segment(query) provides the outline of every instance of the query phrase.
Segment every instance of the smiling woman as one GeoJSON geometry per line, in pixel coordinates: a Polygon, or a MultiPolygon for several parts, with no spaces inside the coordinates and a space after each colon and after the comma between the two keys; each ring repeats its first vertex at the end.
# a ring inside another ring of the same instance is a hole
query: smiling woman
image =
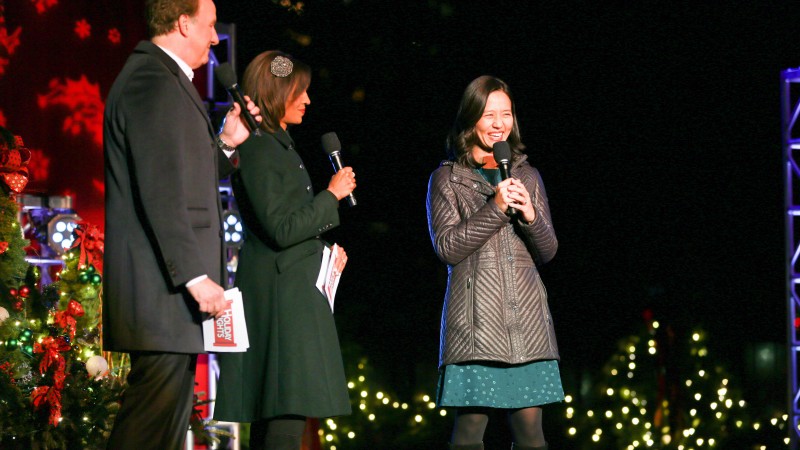
{"type": "Polygon", "coordinates": [[[447,265],[449,274],[442,314],[437,405],[457,410],[450,449],[481,450],[490,409],[507,411],[515,441],[512,448],[532,450],[548,448],[542,428],[542,406],[564,400],[558,364],[559,355],[546,292],[536,268],[554,257],[558,245],[552,225],[544,186],[537,170],[530,165],[523,154],[510,91],[504,81],[485,75],[472,81],[464,93],[454,126],[447,140],[449,158],[431,175],[427,201],[430,234],[436,254],[447,265]],[[511,162],[513,178],[502,179],[493,158],[492,145],[505,140],[513,151],[511,162]]]}

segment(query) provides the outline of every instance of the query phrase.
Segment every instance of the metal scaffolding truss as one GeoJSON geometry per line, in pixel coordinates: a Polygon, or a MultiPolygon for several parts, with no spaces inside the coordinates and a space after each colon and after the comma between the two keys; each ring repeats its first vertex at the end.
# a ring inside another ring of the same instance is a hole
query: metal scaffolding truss
{"type": "Polygon", "coordinates": [[[800,68],[782,70],[781,77],[782,137],[785,172],[785,221],[786,271],[788,346],[788,408],[790,419],[789,437],[791,449],[796,450],[800,441],[800,381],[798,377],[798,357],[800,353],[800,261],[800,123],[800,68]]]}

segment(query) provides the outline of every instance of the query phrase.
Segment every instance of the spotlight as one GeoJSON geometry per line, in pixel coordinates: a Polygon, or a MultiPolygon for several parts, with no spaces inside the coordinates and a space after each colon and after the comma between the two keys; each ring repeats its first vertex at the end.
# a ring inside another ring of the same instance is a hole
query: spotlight
{"type": "Polygon", "coordinates": [[[72,247],[75,239],[73,232],[77,227],[77,223],[82,219],[77,214],[71,213],[65,214],[56,214],[48,223],[47,228],[48,232],[47,239],[48,246],[59,255],[63,254],[72,247]]]}
{"type": "Polygon", "coordinates": [[[224,239],[227,246],[240,248],[244,240],[244,232],[241,218],[238,212],[228,210],[224,212],[223,216],[224,220],[224,239]]]}

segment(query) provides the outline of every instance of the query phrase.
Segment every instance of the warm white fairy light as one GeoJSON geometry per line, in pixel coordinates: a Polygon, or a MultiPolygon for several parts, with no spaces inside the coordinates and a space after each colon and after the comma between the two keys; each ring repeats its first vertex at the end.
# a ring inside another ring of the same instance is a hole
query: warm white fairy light
{"type": "Polygon", "coordinates": [[[381,399],[385,396],[384,395],[383,393],[379,391],[379,392],[376,393],[376,398],[381,399]]]}
{"type": "Polygon", "coordinates": [[[353,389],[355,387],[355,383],[351,381],[349,382],[348,382],[347,386],[349,389],[353,389]]]}

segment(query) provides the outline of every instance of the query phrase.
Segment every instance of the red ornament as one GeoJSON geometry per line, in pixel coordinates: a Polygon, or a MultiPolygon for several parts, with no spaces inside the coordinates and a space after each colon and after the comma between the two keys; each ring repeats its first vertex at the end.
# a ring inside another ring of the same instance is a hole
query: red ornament
{"type": "Polygon", "coordinates": [[[8,248],[9,243],[5,241],[1,242],[0,243],[0,254],[3,254],[8,248]]]}
{"type": "Polygon", "coordinates": [[[6,146],[0,149],[0,177],[9,189],[15,193],[20,193],[25,187],[28,181],[29,175],[27,166],[30,159],[31,153],[24,145],[21,138],[15,141],[16,148],[9,148],[6,146]]]}
{"type": "Polygon", "coordinates": [[[9,290],[10,295],[16,297],[18,295],[18,291],[17,290],[12,288],[12,289],[9,290]]]}
{"type": "Polygon", "coordinates": [[[22,301],[18,301],[13,304],[15,310],[20,311],[22,310],[24,305],[22,301]]]}
{"type": "Polygon", "coordinates": [[[25,298],[27,298],[30,293],[30,288],[27,286],[21,286],[19,290],[19,295],[25,298]]]}

